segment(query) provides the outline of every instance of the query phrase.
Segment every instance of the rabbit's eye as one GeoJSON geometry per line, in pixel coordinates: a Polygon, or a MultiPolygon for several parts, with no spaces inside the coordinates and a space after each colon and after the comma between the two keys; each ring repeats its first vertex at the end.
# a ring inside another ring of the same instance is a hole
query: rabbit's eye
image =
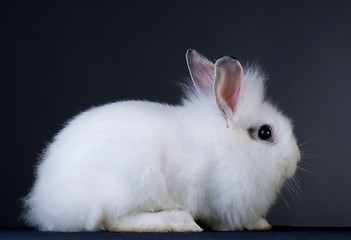
{"type": "Polygon", "coordinates": [[[274,135],[272,129],[273,128],[269,125],[265,124],[266,125],[261,125],[257,127],[252,127],[248,129],[248,132],[251,138],[255,140],[266,141],[264,142],[274,143],[274,135]]]}
{"type": "Polygon", "coordinates": [[[261,140],[268,141],[272,141],[272,132],[271,127],[267,125],[264,125],[260,127],[257,133],[257,135],[260,139],[261,140]]]}

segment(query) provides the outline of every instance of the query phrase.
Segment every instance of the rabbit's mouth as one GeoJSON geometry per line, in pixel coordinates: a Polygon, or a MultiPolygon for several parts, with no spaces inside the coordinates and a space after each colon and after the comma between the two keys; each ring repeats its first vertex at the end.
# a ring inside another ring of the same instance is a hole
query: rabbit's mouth
{"type": "MultiPolygon", "coordinates": [[[[289,179],[293,177],[297,169],[297,166],[300,161],[301,161],[299,156],[296,161],[292,161],[293,163],[286,166],[285,169],[283,176],[284,174],[284,180],[289,179]]],[[[292,160],[290,159],[284,159],[284,161],[289,162],[292,160]]]]}

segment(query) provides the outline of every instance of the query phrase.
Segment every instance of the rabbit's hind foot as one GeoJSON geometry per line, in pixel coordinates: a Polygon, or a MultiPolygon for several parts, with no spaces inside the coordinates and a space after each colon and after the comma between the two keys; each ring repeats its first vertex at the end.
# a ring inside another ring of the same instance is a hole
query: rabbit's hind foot
{"type": "Polygon", "coordinates": [[[106,231],[113,232],[199,232],[203,231],[195,222],[191,215],[185,211],[177,210],[165,210],[167,211],[151,212],[146,212],[136,213],[128,215],[123,216],[111,221],[104,221],[104,227],[106,231]]]}

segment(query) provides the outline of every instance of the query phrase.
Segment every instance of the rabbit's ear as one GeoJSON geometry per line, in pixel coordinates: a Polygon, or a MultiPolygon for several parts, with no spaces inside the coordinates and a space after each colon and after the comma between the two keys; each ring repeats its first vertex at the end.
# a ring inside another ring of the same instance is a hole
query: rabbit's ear
{"type": "Polygon", "coordinates": [[[197,52],[195,50],[189,49],[186,53],[186,59],[188,68],[192,79],[196,89],[199,92],[201,92],[208,96],[212,96],[214,95],[213,91],[214,79],[215,72],[214,74],[214,64],[197,52]]]}
{"type": "Polygon", "coordinates": [[[238,104],[241,86],[243,75],[243,70],[241,64],[236,59],[229,57],[222,57],[216,61],[215,66],[215,78],[214,91],[218,107],[223,111],[227,118],[234,114],[238,104]]]}

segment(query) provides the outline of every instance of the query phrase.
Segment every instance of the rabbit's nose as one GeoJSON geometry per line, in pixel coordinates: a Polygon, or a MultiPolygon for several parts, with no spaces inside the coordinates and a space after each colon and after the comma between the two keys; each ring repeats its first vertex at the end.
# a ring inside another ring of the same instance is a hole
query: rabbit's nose
{"type": "Polygon", "coordinates": [[[297,160],[297,164],[299,164],[301,161],[301,157],[300,153],[297,160]]]}

